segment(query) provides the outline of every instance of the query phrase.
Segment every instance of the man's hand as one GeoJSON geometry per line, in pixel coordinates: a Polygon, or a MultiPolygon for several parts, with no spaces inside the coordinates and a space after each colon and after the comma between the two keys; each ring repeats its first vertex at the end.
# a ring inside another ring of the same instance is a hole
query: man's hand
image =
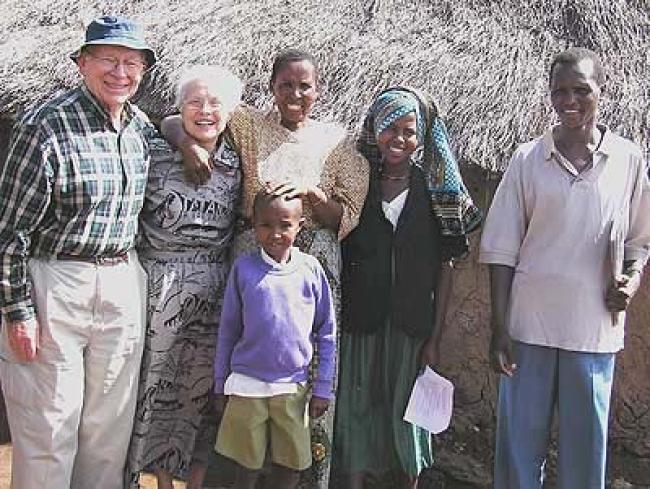
{"type": "Polygon", "coordinates": [[[215,398],[214,403],[216,412],[219,417],[223,416],[227,402],[228,399],[226,395],[222,394],[215,394],[215,398]]]}
{"type": "Polygon", "coordinates": [[[327,410],[329,406],[329,400],[327,399],[316,396],[312,396],[309,405],[309,416],[313,419],[321,417],[327,410]]]}
{"type": "Polygon", "coordinates": [[[9,346],[20,362],[30,362],[35,359],[39,346],[39,341],[40,327],[36,318],[28,321],[15,321],[6,324],[9,346]]]}
{"type": "Polygon", "coordinates": [[[502,330],[500,331],[494,331],[491,338],[489,355],[490,357],[490,363],[494,371],[500,374],[504,374],[511,377],[513,376],[517,367],[512,349],[512,342],[508,333],[502,330]]]}
{"type": "Polygon", "coordinates": [[[605,302],[607,309],[612,312],[617,312],[624,311],[629,305],[632,298],[639,289],[641,282],[641,272],[634,270],[620,275],[610,286],[606,293],[605,302]]]}

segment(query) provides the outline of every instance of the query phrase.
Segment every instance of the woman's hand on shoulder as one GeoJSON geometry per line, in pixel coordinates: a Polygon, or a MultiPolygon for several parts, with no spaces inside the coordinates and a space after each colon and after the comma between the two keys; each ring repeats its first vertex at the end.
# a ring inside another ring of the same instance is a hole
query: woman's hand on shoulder
{"type": "Polygon", "coordinates": [[[214,165],[211,159],[210,152],[204,148],[192,142],[186,146],[184,144],[178,146],[183,156],[184,177],[190,182],[196,185],[201,185],[206,183],[210,178],[214,165]]]}
{"type": "Polygon", "coordinates": [[[209,151],[202,147],[186,133],[183,127],[180,115],[173,115],[164,118],[161,123],[161,131],[166,140],[174,147],[180,151],[183,157],[184,171],[186,179],[193,184],[200,185],[208,181],[210,177],[213,167],[209,151]]]}

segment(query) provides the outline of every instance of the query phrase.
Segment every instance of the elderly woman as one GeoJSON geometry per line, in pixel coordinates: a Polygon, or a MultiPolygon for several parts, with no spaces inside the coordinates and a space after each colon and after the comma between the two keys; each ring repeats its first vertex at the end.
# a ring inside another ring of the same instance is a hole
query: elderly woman
{"type": "MultiPolygon", "coordinates": [[[[268,185],[277,192],[303,197],[306,224],[296,240],[296,246],[319,259],[327,274],[338,309],[340,298],[340,242],[356,225],[367,189],[368,179],[368,165],[347,137],[345,129],[336,124],[320,122],[309,117],[319,94],[318,66],[314,57],[305,52],[293,49],[280,52],[274,60],[269,87],[274,97],[274,107],[268,110],[260,111],[243,106],[234,113],[229,125],[242,159],[243,178],[242,221],[235,239],[236,254],[250,250],[256,246],[250,221],[254,196],[263,187],[268,185]]],[[[303,485],[327,488],[329,477],[330,443],[333,427],[334,410],[332,406],[324,416],[312,422],[312,440],[313,466],[303,479],[303,485]]],[[[190,143],[178,130],[178,122],[168,121],[162,126],[191,154],[196,154],[196,147],[193,152],[190,143]]],[[[201,178],[210,167],[196,158],[191,168],[201,178]]],[[[192,164],[189,154],[185,165],[192,164]]]]}
{"type": "Polygon", "coordinates": [[[187,489],[200,489],[206,471],[208,454],[215,440],[216,426],[211,400],[214,355],[220,303],[231,261],[231,248],[235,210],[240,193],[240,160],[230,141],[226,123],[241,97],[242,83],[226,69],[214,66],[194,66],[185,72],[178,83],[176,103],[180,110],[183,127],[210,155],[212,168],[207,180],[199,186],[186,183],[181,156],[162,139],[152,141],[152,162],[148,179],[145,202],[140,218],[139,256],[148,274],[148,319],[135,422],[126,469],[127,487],[137,487],[140,470],[156,473],[159,489],[172,489],[172,476],[187,479],[187,489]]]}

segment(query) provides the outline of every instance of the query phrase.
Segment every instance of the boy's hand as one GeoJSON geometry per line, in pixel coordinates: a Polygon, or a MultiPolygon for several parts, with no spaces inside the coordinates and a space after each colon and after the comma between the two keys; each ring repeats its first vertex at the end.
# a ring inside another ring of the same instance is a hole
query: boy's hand
{"type": "Polygon", "coordinates": [[[329,405],[329,400],[327,399],[316,396],[312,396],[309,405],[309,416],[313,419],[321,417],[327,410],[329,405]]]}
{"type": "Polygon", "coordinates": [[[215,401],[214,401],[216,413],[220,416],[222,416],[225,410],[226,405],[228,399],[226,395],[222,394],[215,394],[215,401]]]}

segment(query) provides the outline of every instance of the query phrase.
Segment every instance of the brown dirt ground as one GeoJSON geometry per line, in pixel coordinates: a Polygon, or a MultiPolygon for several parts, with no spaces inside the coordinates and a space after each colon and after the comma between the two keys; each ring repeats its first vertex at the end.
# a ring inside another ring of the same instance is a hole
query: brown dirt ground
{"type": "MultiPolygon", "coordinates": [[[[476,489],[480,487],[489,487],[489,484],[466,484],[446,477],[438,471],[430,471],[422,477],[421,486],[425,489],[476,489]]],[[[10,477],[11,453],[11,444],[0,444],[0,489],[9,489],[10,477]]],[[[632,462],[641,462],[638,458],[622,453],[615,452],[610,455],[616,465],[626,467],[633,472],[638,471],[639,476],[643,473],[647,475],[647,466],[641,467],[642,464],[637,467],[631,467],[632,462]]],[[[631,484],[621,477],[609,481],[607,487],[611,489],[650,489],[650,486],[631,484]]],[[[154,476],[145,474],[141,478],[141,489],[155,489],[157,488],[154,476]]],[[[387,480],[374,486],[377,489],[387,489],[392,485],[387,480]]],[[[175,489],[185,489],[185,484],[181,482],[175,482],[175,489]]],[[[219,489],[215,486],[211,484],[205,486],[205,489],[219,489]]],[[[549,489],[553,488],[553,482],[544,486],[549,489]]]]}
{"type": "MultiPolygon", "coordinates": [[[[9,489],[10,479],[11,451],[11,444],[0,445],[0,489],[9,489]]],[[[141,489],[156,489],[155,477],[148,475],[141,477],[141,489]]],[[[175,489],[185,489],[185,484],[178,481],[175,485],[175,489]]]]}

